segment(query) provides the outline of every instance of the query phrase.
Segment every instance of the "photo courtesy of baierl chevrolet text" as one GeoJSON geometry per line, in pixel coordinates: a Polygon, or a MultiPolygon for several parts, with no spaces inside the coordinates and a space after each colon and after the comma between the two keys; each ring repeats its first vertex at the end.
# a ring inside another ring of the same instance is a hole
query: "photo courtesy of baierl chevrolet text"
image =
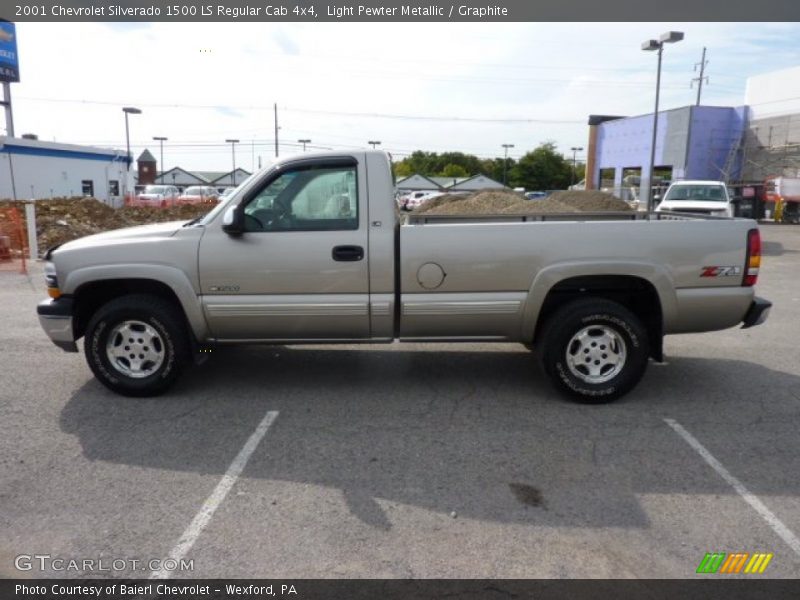
{"type": "Polygon", "coordinates": [[[0,600],[233,600],[614,599],[793,600],[800,596],[800,60],[800,4],[795,0],[690,3],[677,0],[330,1],[13,0],[0,10],[0,600]]]}

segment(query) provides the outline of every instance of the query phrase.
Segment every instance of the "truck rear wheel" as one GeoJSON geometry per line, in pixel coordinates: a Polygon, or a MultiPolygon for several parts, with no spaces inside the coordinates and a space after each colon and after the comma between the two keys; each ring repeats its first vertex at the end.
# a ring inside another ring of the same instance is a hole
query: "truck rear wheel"
{"type": "Polygon", "coordinates": [[[609,402],[627,393],[639,382],[647,367],[649,352],[647,333],[640,320],[630,311],[620,304],[600,298],[588,298],[572,301],[549,317],[535,348],[544,371],[559,390],[576,401],[595,404],[609,402]]]}
{"type": "Polygon", "coordinates": [[[157,395],[165,391],[174,383],[183,367],[189,354],[187,334],[182,314],[170,303],[158,297],[149,295],[127,295],[115,299],[102,306],[92,317],[87,327],[85,339],[85,353],[87,361],[96,378],[109,389],[126,396],[144,397],[157,395]]]}

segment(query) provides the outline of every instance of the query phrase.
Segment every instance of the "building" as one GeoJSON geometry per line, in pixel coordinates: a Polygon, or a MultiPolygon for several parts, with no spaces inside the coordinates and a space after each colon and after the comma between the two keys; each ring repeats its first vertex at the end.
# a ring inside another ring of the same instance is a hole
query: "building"
{"type": "Polygon", "coordinates": [[[145,149],[137,159],[137,171],[138,175],[137,184],[138,189],[150,184],[165,185],[174,185],[181,191],[191,186],[212,186],[221,192],[227,188],[236,186],[243,182],[252,173],[238,167],[233,175],[231,171],[189,171],[180,167],[174,167],[166,171],[159,172],[157,168],[157,161],[150,151],[145,149]]]}
{"type": "Polygon", "coordinates": [[[800,177],[800,66],[748,78],[745,99],[749,112],[748,124],[745,135],[735,150],[738,154],[743,165],[742,179],[746,181],[762,181],[771,176],[800,177]]]}
{"type": "MultiPolygon", "coordinates": [[[[688,106],[659,112],[654,167],[655,182],[677,179],[704,179],[719,180],[738,179],[741,167],[738,157],[731,151],[743,134],[746,123],[746,107],[688,106]]],[[[612,188],[617,190],[646,183],[652,179],[649,170],[653,125],[653,114],[625,118],[598,116],[590,116],[589,154],[587,158],[587,189],[612,188]]]]}
{"type": "Polygon", "coordinates": [[[501,183],[481,174],[470,177],[429,177],[417,174],[399,179],[396,183],[397,193],[402,194],[417,191],[444,192],[471,192],[486,189],[501,189],[506,187],[501,183]]]}
{"type": "Polygon", "coordinates": [[[93,197],[114,206],[121,205],[126,189],[132,189],[133,178],[128,169],[129,159],[123,150],[40,141],[36,139],[0,136],[0,198],[25,199],[36,199],[79,196],[93,197]]]}
{"type": "Polygon", "coordinates": [[[768,176],[800,177],[800,66],[748,78],[744,105],[736,107],[708,106],[688,106],[659,112],[653,174],[649,170],[653,122],[653,114],[628,117],[593,115],[589,117],[589,139],[587,148],[586,189],[610,189],[624,198],[625,192],[643,185],[680,179],[709,179],[729,182],[763,183],[768,176]]]}

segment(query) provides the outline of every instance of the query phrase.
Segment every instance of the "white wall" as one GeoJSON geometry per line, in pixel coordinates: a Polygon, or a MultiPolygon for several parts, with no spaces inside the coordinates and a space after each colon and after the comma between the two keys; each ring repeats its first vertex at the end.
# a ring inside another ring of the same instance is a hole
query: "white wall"
{"type": "Polygon", "coordinates": [[[746,87],[745,102],[750,107],[750,116],[752,120],[775,116],[800,113],[800,66],[748,78],[746,87]]]}
{"type": "MultiPolygon", "coordinates": [[[[120,205],[126,179],[128,175],[125,163],[118,160],[93,160],[78,158],[55,157],[8,153],[0,151],[0,198],[12,198],[11,162],[12,162],[17,199],[44,198],[63,196],[82,196],[82,180],[93,180],[95,198],[113,205],[120,205]],[[118,180],[120,196],[114,197],[109,195],[108,180],[118,180]]],[[[131,172],[128,187],[132,191],[133,181],[131,172]]]]}

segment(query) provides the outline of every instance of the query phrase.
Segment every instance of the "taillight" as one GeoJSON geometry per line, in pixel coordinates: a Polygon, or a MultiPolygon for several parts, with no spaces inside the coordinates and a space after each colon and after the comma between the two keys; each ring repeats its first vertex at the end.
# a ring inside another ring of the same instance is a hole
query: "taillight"
{"type": "Polygon", "coordinates": [[[761,244],[760,233],[758,229],[752,229],[748,231],[746,260],[745,263],[745,271],[742,286],[754,286],[757,281],[761,260],[761,244]]]}

